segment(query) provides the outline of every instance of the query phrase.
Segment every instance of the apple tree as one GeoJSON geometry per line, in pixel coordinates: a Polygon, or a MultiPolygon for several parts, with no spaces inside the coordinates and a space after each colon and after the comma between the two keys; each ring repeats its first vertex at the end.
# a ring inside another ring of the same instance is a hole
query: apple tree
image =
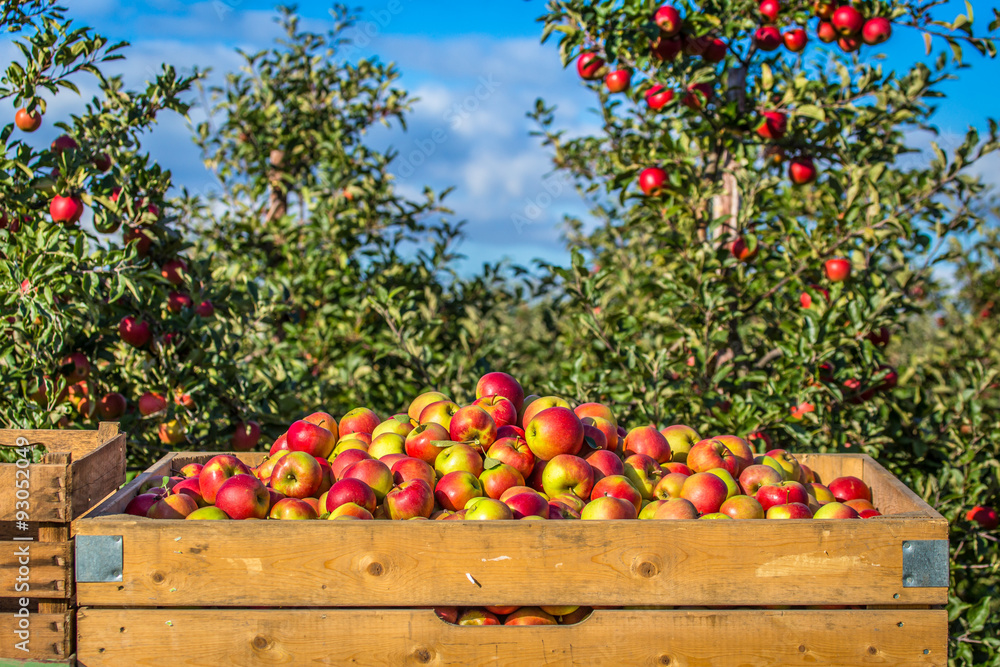
{"type": "MultiPolygon", "coordinates": [[[[974,390],[993,383],[990,366],[977,370],[975,357],[961,360],[961,372],[944,376],[945,362],[920,368],[920,354],[905,354],[899,342],[931,306],[930,291],[964,254],[968,240],[996,221],[984,198],[985,186],[970,168],[999,147],[996,123],[989,121],[983,134],[972,129],[948,150],[936,144],[932,115],[944,83],[961,73],[971,52],[993,57],[997,12],[983,34],[970,6],[953,20],[940,19],[937,4],[903,0],[847,4],[738,0],[674,3],[552,0],[543,19],[543,40],[558,35],[561,59],[594,91],[603,128],[595,135],[569,136],[558,128],[555,110],[539,100],[533,114],[556,169],[571,176],[591,204],[596,230],[574,219],[566,221],[573,249],[572,267],[551,267],[551,280],[564,289],[556,357],[575,360],[555,377],[553,389],[613,401],[632,422],[684,423],[704,432],[753,434],[763,448],[872,453],[931,498],[943,459],[950,475],[969,473],[965,495],[936,497],[942,511],[954,518],[964,506],[997,498],[997,439],[964,435],[960,425],[988,406],[974,390]],[[879,45],[910,30],[923,34],[928,57],[889,68],[879,45]],[[949,393],[927,392],[928,387],[949,386],[949,393]],[[924,160],[908,155],[923,144],[924,160]]],[[[994,570],[956,569],[954,611],[976,604],[982,622],[993,602],[970,582],[981,575],[994,596],[998,579],[994,570]]],[[[956,633],[955,648],[966,664],[995,655],[997,646],[956,633]]],[[[952,364],[969,351],[954,343],[943,352],[952,364]]]]}
{"type": "Polygon", "coordinates": [[[230,286],[214,283],[208,264],[185,257],[188,244],[165,202],[172,176],[152,161],[141,144],[160,114],[188,112],[187,94],[201,74],[182,75],[167,65],[139,90],[127,90],[121,77],[102,72],[123,56],[127,43],[112,43],[89,28],[76,26],[63,9],[50,2],[5,2],[3,24],[19,53],[0,78],[0,97],[11,101],[10,120],[0,132],[4,153],[0,195],[0,274],[4,320],[0,324],[0,422],[24,428],[92,427],[100,419],[121,421],[129,436],[131,463],[139,466],[188,439],[214,450],[218,439],[230,437],[239,421],[251,419],[244,399],[253,393],[239,377],[232,347],[244,315],[228,307],[230,286]],[[48,146],[33,139],[40,124],[53,122],[45,113],[59,95],[82,99],[78,102],[57,100],[71,109],[70,115],[53,124],[61,134],[48,146]]]}

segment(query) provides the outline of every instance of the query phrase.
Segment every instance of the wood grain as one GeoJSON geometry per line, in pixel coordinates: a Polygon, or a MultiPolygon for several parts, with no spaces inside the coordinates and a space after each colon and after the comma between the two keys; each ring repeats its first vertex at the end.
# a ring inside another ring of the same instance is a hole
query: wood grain
{"type": "MultiPolygon", "coordinates": [[[[29,483],[28,510],[31,522],[65,522],[70,520],[68,513],[68,490],[67,468],[66,464],[44,463],[32,463],[27,468],[29,483]]],[[[16,463],[0,463],[0,521],[15,521],[18,509],[15,496],[16,482],[23,480],[23,475],[19,475],[16,463]]]]}
{"type": "Polygon", "coordinates": [[[83,667],[111,665],[203,665],[243,667],[258,665],[430,665],[463,667],[492,666],[525,667],[572,665],[669,665],[673,667],[746,667],[802,664],[825,665],[947,665],[947,619],[945,611],[884,610],[788,611],[734,610],[713,611],[657,610],[599,610],[580,624],[568,626],[464,627],[445,624],[429,610],[391,609],[310,610],[300,609],[264,610],[136,610],[87,608],[79,610],[77,658],[83,667]]]}
{"type": "Polygon", "coordinates": [[[103,443],[100,447],[80,455],[74,454],[70,476],[71,504],[70,511],[73,518],[80,516],[125,482],[126,476],[126,434],[118,434],[103,443]]]}
{"type": "Polygon", "coordinates": [[[0,542],[0,597],[19,597],[55,599],[70,597],[72,591],[72,544],[68,542],[5,542],[0,542]],[[27,566],[29,568],[28,583],[30,590],[26,592],[15,590],[24,547],[28,549],[27,566]]]}
{"type": "Polygon", "coordinates": [[[873,494],[873,501],[883,514],[919,513],[939,519],[944,519],[941,515],[909,488],[871,457],[863,456],[864,472],[862,479],[869,481],[873,494]]]}
{"type": "Polygon", "coordinates": [[[112,583],[77,582],[77,598],[81,605],[118,606],[268,606],[277,603],[289,606],[408,606],[490,604],[677,605],[784,605],[945,604],[946,588],[902,588],[902,541],[913,539],[947,539],[945,520],[887,517],[877,521],[702,521],[388,522],[268,521],[226,522],[157,521],[126,516],[99,516],[78,521],[78,535],[123,535],[124,581],[112,583]]]}
{"type": "Polygon", "coordinates": [[[70,642],[73,632],[72,613],[68,612],[61,614],[30,614],[30,636],[29,653],[18,650],[13,646],[17,640],[14,633],[20,619],[11,613],[0,613],[0,659],[40,661],[66,660],[71,653],[70,642]]]}

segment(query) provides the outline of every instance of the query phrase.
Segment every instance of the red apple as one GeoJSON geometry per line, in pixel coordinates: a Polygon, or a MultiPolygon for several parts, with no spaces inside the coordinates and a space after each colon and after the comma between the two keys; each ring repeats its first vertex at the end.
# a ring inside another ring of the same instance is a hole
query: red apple
{"type": "MultiPolygon", "coordinates": [[[[613,422],[603,418],[594,416],[581,417],[581,421],[584,426],[585,440],[589,433],[592,439],[596,437],[591,429],[599,431],[604,435],[603,439],[605,443],[604,448],[613,452],[619,451],[619,442],[622,438],[618,434],[617,427],[613,422]]],[[[599,439],[595,439],[595,443],[599,443],[599,439]]]]}
{"type": "Polygon", "coordinates": [[[864,24],[864,17],[858,10],[848,5],[844,5],[837,8],[834,12],[831,21],[832,25],[841,37],[850,37],[855,35],[862,31],[864,24]]]}
{"type": "Polygon", "coordinates": [[[272,455],[268,455],[258,466],[253,472],[258,479],[265,480],[269,480],[272,474],[273,469],[279,460],[290,452],[290,450],[279,450],[272,455]]]}
{"type": "Polygon", "coordinates": [[[542,476],[542,482],[545,493],[551,497],[567,494],[572,494],[581,499],[589,498],[594,485],[594,472],[588,463],[582,458],[568,454],[561,454],[552,458],[546,466],[542,476]]]}
{"type": "Polygon", "coordinates": [[[149,510],[160,498],[164,497],[162,493],[142,493],[132,498],[127,505],[124,512],[131,515],[144,517],[148,515],[149,510]]]}
{"type": "Polygon", "coordinates": [[[290,426],[286,435],[288,448],[293,451],[300,451],[308,453],[314,456],[326,458],[332,453],[337,443],[337,439],[330,431],[323,427],[300,419],[290,426]]]}
{"type": "Polygon", "coordinates": [[[702,109],[705,103],[712,99],[714,90],[712,83],[699,83],[697,84],[692,84],[688,86],[688,91],[682,99],[681,103],[692,110],[698,110],[702,109]]]}
{"type": "Polygon", "coordinates": [[[696,473],[701,473],[716,468],[726,469],[730,474],[737,475],[743,462],[741,458],[737,457],[723,442],[717,439],[705,439],[695,444],[688,454],[686,464],[696,473]]]}
{"type": "Polygon", "coordinates": [[[471,499],[483,496],[483,489],[482,484],[478,478],[467,471],[457,470],[443,475],[438,481],[434,490],[434,498],[441,507],[453,511],[463,510],[471,499]]]}
{"type": "Polygon", "coordinates": [[[983,530],[992,530],[1000,526],[1000,517],[995,509],[979,505],[977,505],[966,512],[965,517],[967,521],[977,523],[983,530]]]}
{"type": "Polygon", "coordinates": [[[318,515],[313,507],[304,500],[295,498],[283,498],[275,503],[268,514],[269,518],[280,520],[306,520],[317,519],[318,515]]]}
{"type": "Polygon", "coordinates": [[[525,430],[528,447],[537,459],[546,461],[560,455],[575,455],[581,451],[584,438],[583,422],[567,407],[551,407],[540,412],[532,418],[525,430]]]}
{"type": "Polygon", "coordinates": [[[315,456],[303,451],[293,451],[280,459],[274,467],[270,479],[270,486],[287,497],[300,499],[312,496],[319,492],[323,479],[323,471],[315,456]]]}
{"type": "MultiPolygon", "coordinates": [[[[787,130],[787,118],[786,114],[776,111],[767,111],[761,114],[762,118],[756,129],[757,134],[763,138],[773,140],[781,139],[785,134],[787,130]]],[[[733,253],[736,256],[735,250],[733,253]]]]}
{"type": "Polygon", "coordinates": [[[30,112],[24,108],[20,108],[15,115],[15,123],[18,128],[23,131],[29,133],[36,131],[40,126],[42,121],[42,117],[40,112],[36,110],[30,112]]]}
{"type": "Polygon", "coordinates": [[[872,500],[871,490],[861,479],[851,476],[842,476],[831,481],[827,486],[837,501],[844,502],[850,500],[857,499],[872,500]]]}
{"type": "Polygon", "coordinates": [[[519,411],[519,421],[521,426],[526,430],[528,425],[532,419],[544,410],[554,407],[570,408],[569,403],[563,399],[555,396],[546,396],[544,397],[536,397],[525,400],[525,404],[522,411],[519,411]]]}
{"type": "Polygon", "coordinates": [[[240,520],[252,518],[259,519],[266,518],[270,504],[270,495],[262,483],[254,476],[247,474],[238,474],[225,480],[222,485],[218,488],[214,504],[228,515],[231,519],[240,520]]]}
{"type": "Polygon", "coordinates": [[[785,504],[772,506],[766,512],[766,519],[812,519],[812,512],[807,505],[796,502],[785,504]]]}
{"type": "Polygon", "coordinates": [[[640,509],[642,501],[642,496],[634,487],[627,477],[623,475],[612,475],[603,478],[594,484],[590,497],[591,501],[604,496],[610,496],[623,499],[632,503],[635,507],[636,515],[640,509]]]}
{"type": "Polygon", "coordinates": [[[174,494],[183,493],[192,497],[200,508],[208,505],[201,494],[199,481],[198,477],[188,477],[174,485],[172,492],[174,494]]]}
{"type": "Polygon", "coordinates": [[[188,273],[188,266],[182,259],[174,259],[163,264],[161,268],[161,276],[173,285],[181,285],[184,281],[184,275],[188,273]]]}
{"type": "Polygon", "coordinates": [[[807,156],[801,156],[792,160],[789,164],[789,176],[793,183],[797,185],[803,185],[811,183],[815,181],[817,176],[817,170],[811,157],[807,156]]]}
{"type": "Polygon", "coordinates": [[[488,458],[494,459],[511,466],[521,474],[522,478],[527,479],[530,475],[535,463],[535,458],[524,439],[516,437],[497,439],[490,447],[486,454],[488,458]]]}
{"type": "Polygon", "coordinates": [[[661,465],[661,467],[665,473],[680,473],[688,477],[695,473],[685,464],[672,461],[661,465]]]}
{"type": "Polygon", "coordinates": [[[479,453],[467,444],[456,443],[441,449],[435,461],[434,466],[436,472],[440,478],[450,472],[461,470],[468,472],[477,477],[483,470],[483,460],[479,453]]]}
{"type": "Polygon", "coordinates": [[[435,500],[434,494],[429,485],[422,479],[414,479],[404,482],[390,491],[386,496],[385,501],[386,512],[391,520],[404,520],[419,517],[429,518],[433,512],[435,500]]]}
{"type": "Polygon", "coordinates": [[[338,424],[335,418],[327,412],[318,411],[312,413],[303,419],[303,421],[319,426],[325,429],[335,436],[339,438],[339,431],[338,424]]]}
{"type": "Polygon", "coordinates": [[[66,196],[57,195],[52,199],[49,209],[53,222],[72,225],[79,221],[84,211],[84,205],[80,197],[76,195],[66,196]]]}
{"type": "Polygon", "coordinates": [[[448,431],[453,417],[460,409],[458,405],[451,401],[443,400],[430,404],[423,409],[418,420],[421,425],[425,424],[434,423],[439,424],[448,431]]]}
{"type": "Polygon", "coordinates": [[[638,182],[640,188],[645,195],[652,196],[659,194],[667,183],[667,176],[666,171],[658,167],[649,167],[644,169],[640,172],[638,182]]]}
{"type": "Polygon", "coordinates": [[[525,482],[523,475],[514,467],[505,463],[497,462],[483,471],[479,476],[480,481],[485,495],[490,498],[499,499],[505,491],[514,487],[523,486],[525,482]]]}
{"type": "Polygon", "coordinates": [[[778,0],[762,0],[759,6],[759,13],[765,18],[768,23],[776,23],[780,10],[780,5],[778,0]]]}
{"type": "Polygon", "coordinates": [[[754,496],[762,486],[770,484],[776,484],[784,480],[784,476],[777,470],[771,466],[759,464],[749,466],[742,471],[738,480],[743,491],[748,495],[754,496]]]}
{"type": "Polygon", "coordinates": [[[783,44],[783,39],[779,29],[771,25],[763,26],[757,29],[754,35],[754,40],[757,46],[760,50],[769,52],[777,49],[783,44]]]}
{"type": "Polygon", "coordinates": [[[883,17],[874,17],[865,23],[862,30],[862,38],[865,44],[872,45],[880,44],[886,41],[891,37],[892,31],[892,27],[890,21],[883,17]]]}
{"type": "Polygon", "coordinates": [[[334,483],[326,494],[325,511],[332,512],[342,505],[351,503],[370,512],[374,512],[378,503],[375,493],[369,485],[359,479],[353,478],[346,478],[334,483]]]}
{"type": "Polygon", "coordinates": [[[147,416],[161,412],[167,408],[167,401],[162,395],[154,392],[145,392],[140,397],[138,403],[138,408],[141,415],[147,416]]]}
{"type": "Polygon", "coordinates": [[[733,435],[723,435],[713,438],[722,443],[734,456],[737,460],[738,465],[736,470],[732,472],[733,476],[737,477],[741,474],[742,470],[754,463],[754,454],[748,443],[743,439],[733,435]]]}
{"type": "Polygon", "coordinates": [[[584,457],[594,470],[595,474],[595,482],[603,477],[619,475],[624,475],[624,465],[622,460],[618,455],[611,451],[607,450],[596,450],[591,452],[584,457]]]}
{"type": "Polygon", "coordinates": [[[419,421],[419,417],[421,412],[426,406],[439,401],[449,401],[448,397],[439,392],[432,391],[423,393],[413,399],[408,408],[407,414],[411,419],[419,421]]]}
{"type": "Polygon", "coordinates": [[[477,626],[500,625],[500,622],[496,615],[486,610],[471,608],[463,611],[456,621],[456,625],[467,626],[477,626]]]}
{"type": "Polygon", "coordinates": [[[831,43],[837,40],[837,31],[831,23],[827,21],[821,21],[818,26],[817,31],[817,35],[820,40],[825,43],[831,43]]]}
{"type": "Polygon", "coordinates": [[[659,110],[665,107],[674,98],[674,91],[666,88],[661,85],[656,84],[647,91],[645,95],[646,102],[650,109],[659,110]]]}
{"type": "Polygon", "coordinates": [[[389,468],[380,461],[368,458],[360,460],[342,471],[342,479],[358,479],[366,483],[374,492],[379,503],[383,500],[388,492],[393,488],[393,476],[389,468]]]}
{"type": "Polygon", "coordinates": [[[237,422],[234,426],[234,432],[230,442],[234,451],[249,451],[255,448],[260,439],[261,433],[261,426],[255,421],[251,420],[244,422],[237,422]]]}
{"type": "Polygon", "coordinates": [[[127,407],[127,401],[121,393],[113,392],[103,396],[98,403],[98,411],[102,419],[110,421],[119,418],[124,414],[127,407]]]}
{"type": "Polygon", "coordinates": [[[632,429],[624,439],[624,452],[626,456],[633,454],[644,454],[660,463],[671,461],[671,449],[666,437],[653,426],[641,426],[632,429]]]}
{"type": "Polygon", "coordinates": [[[509,374],[501,372],[490,372],[481,377],[477,383],[476,390],[476,400],[491,396],[499,396],[507,399],[512,403],[516,411],[520,411],[524,403],[524,392],[519,382],[509,374]]]}
{"type": "Polygon", "coordinates": [[[664,5],[657,9],[654,15],[653,20],[660,29],[662,34],[666,37],[672,37],[680,33],[683,26],[683,21],[679,12],[674,6],[664,5]]]}
{"type": "Polygon", "coordinates": [[[329,512],[328,520],[347,519],[370,520],[374,518],[372,513],[366,509],[354,503],[346,503],[329,512]]]}
{"type": "Polygon", "coordinates": [[[335,479],[339,480],[343,478],[343,474],[345,470],[358,461],[372,458],[365,450],[357,449],[350,449],[337,454],[330,462],[335,479]]]}
{"type": "Polygon", "coordinates": [[[593,80],[599,78],[603,73],[605,64],[604,60],[597,56],[597,54],[590,52],[584,52],[578,57],[576,65],[579,76],[586,80],[593,80]]]}
{"type": "Polygon", "coordinates": [[[617,422],[611,409],[607,406],[603,404],[594,402],[583,403],[574,408],[573,412],[582,420],[588,417],[600,418],[612,423],[617,429],[617,422]]]}
{"type": "Polygon", "coordinates": [[[645,500],[653,500],[653,490],[659,482],[663,475],[663,471],[655,459],[642,454],[633,454],[624,460],[624,474],[640,493],[645,500]]]}
{"type": "Polygon", "coordinates": [[[482,407],[471,405],[459,409],[452,417],[449,428],[451,441],[464,442],[484,451],[494,442],[496,435],[496,426],[491,417],[482,407]]]}
{"type": "Polygon", "coordinates": [[[683,498],[672,498],[663,502],[655,511],[653,515],[653,520],[693,520],[698,518],[698,510],[692,502],[683,498]]]}
{"type": "Polygon", "coordinates": [[[596,498],[588,503],[580,514],[581,520],[629,520],[638,518],[638,511],[634,504],[628,500],[608,495],[596,498]]]}
{"type": "Polygon", "coordinates": [[[504,426],[512,426],[517,424],[517,410],[509,399],[501,396],[493,395],[495,396],[485,396],[476,400],[473,405],[481,408],[486,411],[492,419],[498,430],[504,426]]]}
{"type": "Polygon", "coordinates": [[[736,495],[726,500],[720,508],[720,512],[734,519],[765,519],[765,512],[761,504],[754,498],[747,495],[736,495]]]}
{"type": "Polygon", "coordinates": [[[685,479],[681,492],[681,498],[690,501],[701,514],[716,513],[727,498],[729,490],[725,482],[719,477],[707,472],[699,472],[685,479]]]}
{"type": "Polygon", "coordinates": [[[181,476],[187,478],[197,478],[204,466],[199,463],[190,463],[183,466],[179,471],[181,476]]]}
{"type": "Polygon", "coordinates": [[[808,493],[803,485],[794,481],[783,481],[772,484],[766,484],[760,487],[754,497],[761,504],[765,511],[774,506],[792,503],[808,505],[809,499],[808,493]]]}
{"type": "Polygon", "coordinates": [[[427,423],[416,426],[406,437],[404,443],[405,450],[407,455],[422,460],[432,466],[441,450],[435,443],[450,441],[449,431],[443,426],[436,423],[427,423]]]}
{"type": "Polygon", "coordinates": [[[851,265],[848,259],[840,258],[833,258],[826,261],[824,265],[826,275],[829,280],[833,282],[842,282],[847,280],[851,272],[851,265]]]}
{"type": "Polygon", "coordinates": [[[651,47],[653,56],[660,61],[673,61],[681,52],[683,45],[682,40],[678,38],[667,38],[661,35],[653,41],[651,47]]]}
{"type": "Polygon", "coordinates": [[[620,69],[608,73],[605,77],[605,84],[609,92],[614,94],[623,92],[629,89],[631,81],[631,70],[625,69],[620,69]]]}
{"type": "Polygon", "coordinates": [[[521,427],[514,425],[508,425],[504,426],[498,426],[496,441],[506,438],[515,437],[520,438],[523,440],[525,436],[524,431],[521,427]]]}
{"type": "Polygon", "coordinates": [[[680,473],[667,473],[659,480],[653,490],[652,495],[654,499],[662,500],[666,500],[670,498],[680,498],[683,485],[686,479],[691,476],[680,473]]]}
{"type": "Polygon", "coordinates": [[[344,415],[339,422],[338,433],[339,438],[343,438],[349,434],[360,433],[372,434],[381,421],[377,415],[371,410],[366,408],[355,408],[344,415]]]}
{"type": "Polygon", "coordinates": [[[394,483],[398,485],[413,479],[421,479],[426,482],[429,487],[433,489],[436,482],[436,475],[434,469],[425,461],[411,457],[403,456],[392,463],[390,469],[393,474],[394,483]]]}
{"type": "Polygon", "coordinates": [[[176,494],[160,498],[150,506],[146,516],[153,519],[183,519],[199,508],[195,499],[186,494],[176,494]]]}
{"type": "Polygon", "coordinates": [[[122,340],[133,347],[143,347],[148,343],[152,335],[149,325],[145,322],[136,320],[134,316],[126,316],[121,321],[119,325],[119,334],[122,340]]]}
{"type": "Polygon", "coordinates": [[[855,519],[859,518],[858,511],[848,505],[837,502],[828,502],[817,509],[813,514],[813,519],[855,519]]]}
{"type": "Polygon", "coordinates": [[[506,497],[502,496],[501,501],[508,505],[512,512],[514,519],[520,519],[526,516],[538,516],[544,518],[549,518],[549,502],[539,494],[533,491],[524,492],[523,491],[506,497]]]}
{"type": "Polygon", "coordinates": [[[724,40],[717,38],[711,38],[708,42],[702,54],[703,59],[708,62],[715,63],[723,61],[728,51],[728,45],[724,40]]]}

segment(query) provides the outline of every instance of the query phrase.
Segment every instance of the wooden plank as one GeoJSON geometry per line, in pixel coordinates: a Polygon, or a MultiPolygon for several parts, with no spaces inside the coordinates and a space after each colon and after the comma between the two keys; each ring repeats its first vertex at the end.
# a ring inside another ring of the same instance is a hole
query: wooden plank
{"type": "Polygon", "coordinates": [[[72,612],[60,614],[30,614],[28,618],[30,637],[27,652],[19,650],[14,645],[21,640],[13,633],[20,628],[19,622],[21,618],[12,613],[0,613],[0,659],[39,661],[66,660],[71,653],[71,642],[73,631],[72,612]]]}
{"type": "Polygon", "coordinates": [[[68,542],[0,542],[0,597],[19,597],[55,599],[70,597],[72,590],[72,545],[68,542]],[[23,566],[29,569],[27,581],[29,591],[16,591],[16,585],[26,583],[19,580],[19,569],[23,566]]]}
{"type": "Polygon", "coordinates": [[[937,519],[944,519],[941,515],[909,488],[871,457],[863,456],[864,472],[864,478],[872,488],[874,503],[880,510],[884,514],[916,513],[937,519]]]}
{"type": "Polygon", "coordinates": [[[745,667],[802,664],[833,665],[947,665],[947,616],[944,610],[771,611],[755,610],[694,611],[686,610],[599,610],[579,625],[463,627],[443,623],[429,610],[316,610],[294,609],[272,610],[139,610],[86,608],[79,611],[77,658],[84,667],[111,665],[208,665],[221,666],[346,664],[382,667],[386,665],[495,666],[526,667],[569,665],[647,665],[745,667]]]}
{"type": "Polygon", "coordinates": [[[852,454],[827,454],[805,453],[793,453],[797,460],[805,464],[816,473],[822,483],[826,484],[839,476],[856,476],[863,479],[864,467],[860,459],[862,455],[852,454]]]}
{"type": "Polygon", "coordinates": [[[948,524],[943,520],[885,518],[875,521],[628,521],[290,522],[268,521],[226,522],[155,521],[124,516],[86,518],[78,523],[78,535],[123,535],[124,580],[112,583],[77,582],[77,599],[82,606],[266,606],[278,603],[284,606],[408,606],[497,604],[674,605],[791,605],[946,604],[947,588],[902,588],[902,541],[914,539],[947,539],[948,524]]]}
{"type": "MultiPolygon", "coordinates": [[[[121,489],[118,493],[106,499],[88,513],[88,516],[92,517],[109,514],[119,514],[123,513],[130,500],[138,493],[138,489],[152,476],[170,474],[172,462],[177,453],[171,453],[166,455],[144,472],[138,475],[121,489]]],[[[74,522],[74,533],[79,522],[74,522]]]]}
{"type": "Polygon", "coordinates": [[[88,451],[101,444],[99,431],[91,430],[49,429],[0,429],[0,446],[14,446],[19,438],[26,438],[30,446],[41,445],[52,452],[71,452],[82,447],[88,451]]]}
{"type": "Polygon", "coordinates": [[[26,475],[29,481],[28,496],[28,511],[31,522],[62,522],[69,521],[67,466],[53,463],[31,463],[26,470],[20,469],[13,463],[0,464],[0,522],[15,521],[18,512],[23,506],[18,507],[15,493],[17,481],[23,482],[26,475]]]}
{"type": "Polygon", "coordinates": [[[84,513],[125,482],[126,474],[126,434],[118,434],[94,450],[75,457],[71,465],[70,483],[71,487],[71,519],[84,513]]]}

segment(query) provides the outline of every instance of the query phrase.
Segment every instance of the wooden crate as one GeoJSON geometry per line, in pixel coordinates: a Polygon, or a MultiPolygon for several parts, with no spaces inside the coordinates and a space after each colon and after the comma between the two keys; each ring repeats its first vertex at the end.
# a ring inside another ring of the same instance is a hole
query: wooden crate
{"type": "MultiPolygon", "coordinates": [[[[861,521],[803,521],[281,522],[277,521],[211,522],[153,521],[120,514],[147,476],[172,473],[191,461],[205,462],[212,454],[174,454],[166,457],[78,523],[78,534],[121,545],[108,550],[105,581],[78,580],[78,658],[88,666],[123,662],[238,665],[358,662],[362,664],[590,664],[755,665],[812,662],[819,664],[947,664],[947,522],[870,457],[859,455],[804,455],[800,458],[827,481],[840,475],[858,475],[872,486],[875,503],[887,516],[861,521]],[[592,606],[669,606],[673,609],[600,610],[576,627],[450,627],[421,606],[576,604],[592,606]],[[914,566],[913,553],[935,556],[914,566]],[[860,609],[804,609],[837,605],[860,609]]],[[[239,454],[250,465],[259,462],[261,454],[239,454]]]]}
{"type": "Polygon", "coordinates": [[[21,530],[17,523],[16,482],[24,479],[16,464],[0,464],[0,638],[0,661],[25,659],[37,662],[70,660],[75,642],[73,602],[73,521],[115,492],[125,480],[125,435],[119,432],[118,423],[101,423],[96,431],[0,429],[0,446],[16,446],[22,437],[32,446],[44,446],[46,453],[41,463],[31,463],[27,470],[29,485],[28,531],[21,530]],[[14,631],[20,619],[13,614],[21,597],[31,601],[29,654],[14,648],[14,631]],[[29,591],[17,591],[18,570],[26,545],[29,551],[29,591]]]}

